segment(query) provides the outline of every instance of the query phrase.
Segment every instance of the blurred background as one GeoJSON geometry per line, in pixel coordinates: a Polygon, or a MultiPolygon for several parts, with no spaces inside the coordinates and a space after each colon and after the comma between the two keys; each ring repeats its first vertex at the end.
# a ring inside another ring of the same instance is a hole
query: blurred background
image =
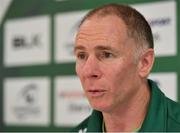
{"type": "Polygon", "coordinates": [[[74,39],[80,21],[85,14],[90,10],[98,6],[108,3],[125,3],[131,5],[143,14],[148,21],[152,28],[154,38],[156,59],[152,72],[149,77],[157,82],[167,96],[176,101],[180,102],[180,87],[179,83],[180,79],[180,41],[178,35],[180,31],[180,0],[100,0],[95,1],[89,0],[0,0],[0,131],[67,131],[76,125],[91,113],[91,108],[83,93],[80,82],[75,72],[75,59],[73,55],[74,39]]]}

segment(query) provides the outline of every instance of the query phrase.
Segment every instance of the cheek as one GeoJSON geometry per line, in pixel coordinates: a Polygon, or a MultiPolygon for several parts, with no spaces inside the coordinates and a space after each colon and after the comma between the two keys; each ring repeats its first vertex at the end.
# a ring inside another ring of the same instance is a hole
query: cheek
{"type": "Polygon", "coordinates": [[[108,75],[107,83],[109,83],[111,89],[112,87],[112,90],[110,91],[115,92],[120,89],[118,89],[118,88],[123,85],[124,76],[121,76],[124,74],[121,72],[113,72],[108,75]]]}
{"type": "Polygon", "coordinates": [[[106,77],[110,78],[108,79],[113,81],[116,80],[121,77],[121,76],[125,70],[126,67],[125,66],[124,68],[125,64],[120,63],[122,64],[118,63],[120,64],[115,63],[114,64],[109,66],[109,65],[104,68],[103,69],[104,73],[106,76],[106,77]]]}
{"type": "Polygon", "coordinates": [[[105,69],[106,70],[105,73],[106,71],[107,83],[108,81],[111,85],[111,87],[116,88],[120,87],[127,86],[130,81],[132,81],[134,77],[136,74],[136,69],[134,65],[135,64],[130,63],[126,63],[118,64],[116,62],[116,65],[114,65],[105,69]]]}
{"type": "Polygon", "coordinates": [[[108,86],[112,89],[110,91],[114,92],[119,86],[119,84],[121,84],[123,79],[125,75],[122,73],[124,73],[122,68],[121,66],[117,67],[118,66],[113,66],[105,69],[105,73],[104,78],[106,79],[105,84],[109,84],[106,86],[108,86]]]}

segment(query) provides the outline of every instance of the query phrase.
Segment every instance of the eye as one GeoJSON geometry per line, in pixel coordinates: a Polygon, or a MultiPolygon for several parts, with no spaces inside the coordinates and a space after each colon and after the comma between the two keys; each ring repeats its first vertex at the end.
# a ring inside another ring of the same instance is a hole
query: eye
{"type": "Polygon", "coordinates": [[[106,59],[111,58],[113,57],[113,54],[110,52],[104,51],[102,51],[100,55],[100,58],[106,58],[104,59],[108,58],[106,59]]]}
{"type": "Polygon", "coordinates": [[[108,58],[113,57],[112,53],[106,52],[104,52],[104,57],[108,58]]]}
{"type": "Polygon", "coordinates": [[[87,57],[86,53],[84,52],[80,52],[76,54],[77,59],[81,60],[85,60],[87,57]]]}

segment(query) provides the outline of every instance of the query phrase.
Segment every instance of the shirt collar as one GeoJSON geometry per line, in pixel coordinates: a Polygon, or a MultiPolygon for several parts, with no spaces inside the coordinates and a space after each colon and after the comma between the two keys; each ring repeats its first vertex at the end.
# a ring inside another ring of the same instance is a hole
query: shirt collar
{"type": "Polygon", "coordinates": [[[93,110],[92,114],[89,119],[88,127],[87,128],[87,132],[102,132],[102,127],[103,117],[101,112],[94,110],[93,110]]]}
{"type": "Polygon", "coordinates": [[[165,96],[164,95],[160,90],[156,84],[156,83],[151,80],[148,80],[151,90],[151,97],[149,105],[147,114],[146,115],[145,119],[142,126],[140,130],[140,132],[158,132],[165,132],[166,128],[166,124],[167,118],[165,117],[167,113],[167,107],[166,103],[164,99],[165,96]]]}

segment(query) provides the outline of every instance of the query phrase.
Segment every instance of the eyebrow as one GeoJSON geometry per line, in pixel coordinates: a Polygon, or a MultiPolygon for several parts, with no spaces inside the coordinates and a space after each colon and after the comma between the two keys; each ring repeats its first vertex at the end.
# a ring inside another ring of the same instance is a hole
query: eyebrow
{"type": "Polygon", "coordinates": [[[81,46],[75,46],[74,49],[74,53],[78,50],[85,50],[85,47],[81,46]]]}
{"type": "Polygon", "coordinates": [[[98,46],[94,48],[96,49],[94,50],[110,50],[114,51],[114,49],[110,46],[98,46]]]}
{"type": "MultiPolygon", "coordinates": [[[[115,49],[110,46],[103,46],[99,45],[101,46],[97,46],[93,49],[98,50],[105,50],[116,51],[116,49],[115,49]]],[[[77,50],[83,50],[87,49],[83,46],[75,46],[74,50],[74,54],[77,50]]]]}

